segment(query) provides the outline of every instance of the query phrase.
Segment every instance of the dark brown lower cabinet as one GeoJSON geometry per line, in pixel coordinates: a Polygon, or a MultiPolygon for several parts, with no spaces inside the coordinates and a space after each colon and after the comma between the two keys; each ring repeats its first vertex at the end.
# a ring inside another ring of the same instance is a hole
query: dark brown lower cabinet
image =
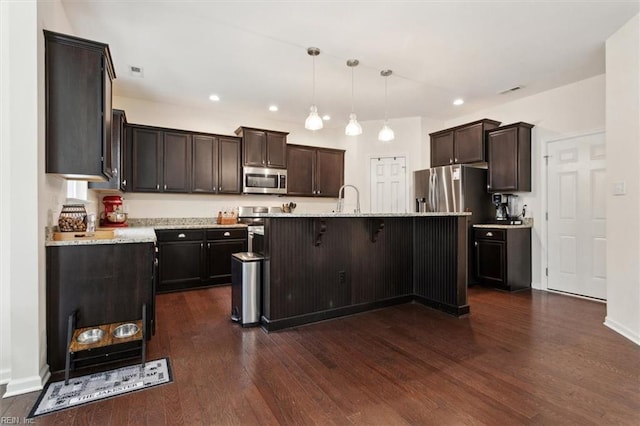
{"type": "Polygon", "coordinates": [[[223,284],[231,282],[231,255],[235,253],[247,251],[248,237],[246,229],[223,229],[221,230],[208,230],[206,234],[207,244],[207,250],[206,254],[207,262],[205,281],[209,284],[223,284]]]}
{"type": "Polygon", "coordinates": [[[247,228],[224,228],[222,229],[188,229],[156,230],[158,240],[159,252],[159,276],[157,289],[158,293],[190,289],[221,284],[231,284],[231,254],[247,250],[247,228]]]}
{"type": "Polygon", "coordinates": [[[47,355],[49,367],[52,372],[64,370],[66,352],[67,324],[69,315],[77,311],[77,328],[141,319],[141,306],[146,303],[147,315],[147,330],[154,330],[154,243],[127,243],[119,244],[52,246],[46,248],[47,280],[46,298],[47,312],[47,355]]]}
{"type": "Polygon", "coordinates": [[[474,228],[477,280],[480,283],[511,291],[530,288],[531,284],[531,228],[484,228],[474,228]]]}

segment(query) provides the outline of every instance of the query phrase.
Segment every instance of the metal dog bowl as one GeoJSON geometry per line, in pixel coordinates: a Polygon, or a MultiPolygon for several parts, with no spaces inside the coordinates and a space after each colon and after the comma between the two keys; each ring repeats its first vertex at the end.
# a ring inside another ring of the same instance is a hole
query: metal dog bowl
{"type": "Polygon", "coordinates": [[[87,330],[79,334],[76,339],[78,343],[83,344],[89,344],[94,343],[99,341],[103,338],[104,334],[103,330],[99,328],[95,328],[93,329],[87,330]]]}
{"type": "Polygon", "coordinates": [[[119,326],[114,329],[113,334],[114,338],[125,338],[130,337],[134,335],[139,331],[139,327],[134,323],[127,323],[119,326]]]}

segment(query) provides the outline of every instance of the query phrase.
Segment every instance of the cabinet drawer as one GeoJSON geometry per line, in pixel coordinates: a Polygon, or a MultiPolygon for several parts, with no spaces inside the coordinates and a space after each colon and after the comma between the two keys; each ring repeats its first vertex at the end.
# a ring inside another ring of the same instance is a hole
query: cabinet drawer
{"type": "Polygon", "coordinates": [[[506,241],[506,231],[502,229],[489,229],[486,228],[482,229],[475,229],[474,234],[475,240],[483,239],[485,240],[489,240],[506,241]]]}
{"type": "Polygon", "coordinates": [[[158,242],[171,241],[190,241],[203,240],[204,235],[202,229],[174,229],[170,230],[155,230],[158,242]]]}
{"type": "Polygon", "coordinates": [[[219,229],[207,230],[206,235],[207,240],[215,240],[238,239],[243,239],[247,238],[247,228],[240,228],[232,229],[228,228],[226,229],[219,229]]]}

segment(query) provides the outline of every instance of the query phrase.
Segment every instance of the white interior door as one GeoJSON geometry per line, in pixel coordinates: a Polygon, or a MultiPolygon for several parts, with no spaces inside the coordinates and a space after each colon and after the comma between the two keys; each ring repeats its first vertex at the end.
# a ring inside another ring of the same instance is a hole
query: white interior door
{"type": "Polygon", "coordinates": [[[370,162],[371,186],[371,212],[376,213],[387,213],[406,212],[406,161],[405,157],[382,157],[378,158],[371,158],[370,162]]]}
{"type": "Polygon", "coordinates": [[[606,164],[605,133],[598,133],[589,135],[549,142],[547,146],[548,160],[547,178],[548,210],[548,288],[554,290],[606,300],[606,201],[605,197],[606,185],[606,164]]]}

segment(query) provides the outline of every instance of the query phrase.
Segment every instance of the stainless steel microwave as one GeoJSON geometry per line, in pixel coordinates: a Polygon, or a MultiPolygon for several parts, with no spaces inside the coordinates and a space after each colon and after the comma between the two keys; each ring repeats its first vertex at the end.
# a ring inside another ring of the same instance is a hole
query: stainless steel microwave
{"type": "Polygon", "coordinates": [[[269,194],[287,194],[287,170],[283,169],[276,169],[257,167],[243,167],[243,192],[246,193],[269,194]]]}

